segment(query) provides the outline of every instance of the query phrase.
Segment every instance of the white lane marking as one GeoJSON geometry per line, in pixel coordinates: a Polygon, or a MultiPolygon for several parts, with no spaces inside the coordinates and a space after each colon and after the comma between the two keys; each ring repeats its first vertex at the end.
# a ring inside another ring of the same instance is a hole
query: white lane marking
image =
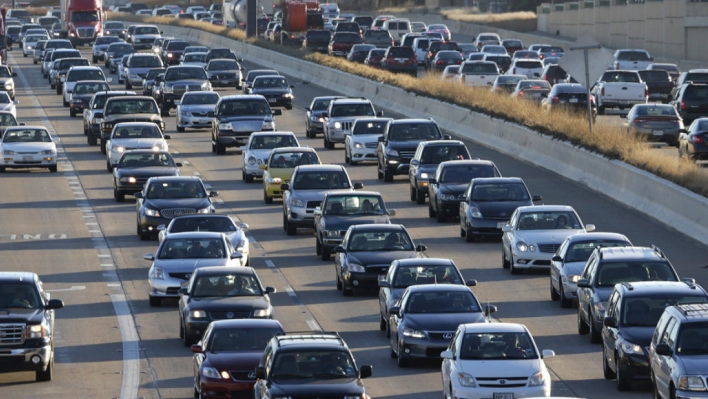
{"type": "Polygon", "coordinates": [[[184,165],[188,165],[192,164],[190,162],[186,160],[182,160],[182,164],[184,165]]]}
{"type": "Polygon", "coordinates": [[[213,187],[209,184],[204,184],[204,186],[206,189],[210,189],[213,187]]]}
{"type": "Polygon", "coordinates": [[[110,255],[104,254],[99,254],[98,257],[101,258],[110,258],[110,255]]]}
{"type": "Polygon", "coordinates": [[[194,171],[193,174],[197,176],[200,176],[201,174],[200,172],[196,171],[194,171]]]}
{"type": "Polygon", "coordinates": [[[58,289],[48,289],[44,291],[51,292],[57,292],[76,291],[83,290],[87,287],[83,286],[71,286],[70,288],[58,289]]]}
{"type": "Polygon", "coordinates": [[[114,267],[114,264],[112,263],[103,263],[99,265],[102,267],[114,267]]]}
{"type": "Polygon", "coordinates": [[[265,263],[269,268],[275,268],[275,264],[270,260],[266,260],[265,263]]]}
{"type": "Polygon", "coordinates": [[[224,204],[224,200],[220,198],[217,198],[216,201],[218,204],[222,205],[224,204]]]}
{"type": "Polygon", "coordinates": [[[289,286],[285,288],[285,289],[288,295],[292,297],[296,297],[297,295],[294,290],[290,287],[289,286]]]}
{"type": "Polygon", "coordinates": [[[312,331],[323,331],[321,327],[316,321],[312,319],[307,319],[306,322],[312,331]]]}

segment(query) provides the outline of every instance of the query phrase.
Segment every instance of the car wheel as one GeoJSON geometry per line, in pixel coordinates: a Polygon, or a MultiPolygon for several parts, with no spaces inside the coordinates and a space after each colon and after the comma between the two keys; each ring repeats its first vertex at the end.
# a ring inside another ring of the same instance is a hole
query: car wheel
{"type": "Polygon", "coordinates": [[[138,220],[137,227],[137,234],[141,240],[146,240],[150,237],[146,234],[148,233],[143,232],[143,231],[140,225],[140,223],[138,220]]]}
{"type": "Polygon", "coordinates": [[[216,144],[216,152],[218,155],[222,155],[226,154],[226,149],[225,145],[217,141],[216,144]]]}
{"type": "Polygon", "coordinates": [[[192,338],[190,338],[186,331],[186,329],[183,333],[183,345],[186,347],[190,347],[194,341],[192,338]]]}
{"type": "Polygon", "coordinates": [[[38,61],[34,60],[33,61],[33,62],[36,66],[38,63],[38,61]]]}
{"type": "Polygon", "coordinates": [[[549,278],[550,282],[550,296],[552,301],[558,301],[560,298],[560,296],[553,285],[552,280],[552,278],[549,278]]]}
{"type": "Polygon", "coordinates": [[[316,237],[316,254],[317,256],[321,256],[322,252],[322,247],[320,241],[318,237],[316,237]]]}
{"type": "Polygon", "coordinates": [[[3,166],[1,167],[0,168],[0,173],[4,173],[6,172],[6,168],[3,166]]]}
{"type": "Polygon", "coordinates": [[[56,94],[58,95],[62,94],[61,85],[57,84],[55,86],[56,90],[56,94]]]}
{"type": "Polygon", "coordinates": [[[474,242],[476,238],[475,237],[471,227],[470,226],[466,226],[464,233],[465,233],[464,236],[466,238],[466,242],[474,242]]]}
{"type": "Polygon", "coordinates": [[[243,173],[243,180],[247,183],[252,183],[254,180],[254,176],[248,174],[244,172],[243,173]]]}
{"type": "Polygon", "coordinates": [[[344,157],[344,162],[345,164],[349,164],[350,162],[350,156],[349,158],[348,153],[346,148],[345,146],[344,157]]]}
{"type": "Polygon", "coordinates": [[[603,106],[599,106],[597,109],[597,113],[600,115],[605,115],[605,107],[603,106]]]}
{"type": "Polygon", "coordinates": [[[49,172],[54,173],[56,173],[58,169],[57,170],[57,165],[53,165],[48,167],[49,172]]]}
{"type": "Polygon", "coordinates": [[[342,290],[343,288],[343,284],[338,274],[337,273],[336,280],[336,286],[337,290],[342,290]]]}
{"type": "Polygon", "coordinates": [[[425,193],[424,191],[418,190],[416,189],[415,191],[417,192],[416,197],[416,203],[419,204],[424,204],[425,202],[425,197],[426,199],[425,193]]]}
{"type": "Polygon", "coordinates": [[[384,174],[383,178],[384,182],[393,182],[394,178],[394,175],[386,170],[384,169],[383,175],[384,174]]]}
{"type": "Polygon", "coordinates": [[[380,323],[379,327],[381,331],[386,331],[387,329],[387,324],[385,319],[382,314],[381,316],[380,314],[380,323]]]}
{"type": "Polygon", "coordinates": [[[342,292],[343,296],[353,296],[353,288],[346,289],[348,288],[344,287],[343,283],[342,282],[342,292]]]}
{"type": "Polygon", "coordinates": [[[156,307],[161,306],[162,300],[161,298],[157,297],[151,297],[153,296],[149,297],[149,303],[151,307],[156,307]]]}
{"type": "Polygon", "coordinates": [[[408,362],[403,353],[402,346],[403,346],[399,339],[397,346],[397,364],[399,368],[403,368],[408,366],[408,362]]]}
{"type": "Polygon", "coordinates": [[[601,331],[599,331],[595,328],[594,317],[590,312],[589,317],[590,319],[588,324],[589,326],[590,343],[596,344],[601,342],[602,340],[601,335],[601,331]]]}
{"type": "Polygon", "coordinates": [[[584,322],[581,315],[581,310],[579,306],[578,313],[577,322],[578,334],[580,335],[584,335],[588,334],[589,330],[589,329],[588,325],[584,322]]]}
{"type": "Polygon", "coordinates": [[[125,194],[121,192],[116,188],[114,188],[114,199],[118,202],[124,202],[125,200],[125,194]]]}
{"type": "Polygon", "coordinates": [[[436,213],[432,206],[432,202],[429,201],[428,214],[429,218],[434,218],[436,215],[436,213]]]}
{"type": "Polygon", "coordinates": [[[384,175],[382,171],[381,172],[382,168],[379,163],[378,165],[377,163],[377,176],[378,180],[382,180],[384,177],[384,175]]]}
{"type": "Polygon", "coordinates": [[[297,227],[288,221],[287,217],[286,215],[284,219],[286,234],[290,236],[296,235],[297,229],[297,227]]]}
{"type": "Polygon", "coordinates": [[[268,196],[264,188],[264,202],[267,204],[272,204],[273,202],[273,198],[268,196]]]}
{"type": "Polygon", "coordinates": [[[447,219],[443,213],[436,210],[436,222],[439,223],[443,223],[447,221],[447,219]]]}
{"type": "Polygon", "coordinates": [[[565,295],[564,291],[561,286],[560,293],[559,291],[560,298],[559,302],[561,307],[564,308],[569,308],[572,306],[573,300],[572,298],[567,298],[565,295]]]}
{"type": "Polygon", "coordinates": [[[87,141],[89,146],[93,146],[97,145],[97,141],[96,137],[91,134],[87,132],[87,141]]]}
{"type": "Polygon", "coordinates": [[[106,161],[106,167],[108,172],[113,172],[113,168],[108,159],[106,161]]]}
{"type": "Polygon", "coordinates": [[[76,113],[74,109],[72,108],[70,108],[70,117],[74,118],[75,116],[76,118],[76,113]]]}
{"type": "Polygon", "coordinates": [[[177,129],[178,132],[185,132],[185,128],[181,126],[177,125],[176,129],[177,129]]]}
{"type": "Polygon", "coordinates": [[[94,56],[93,58],[92,56],[92,61],[95,65],[98,61],[98,58],[94,56]]]}
{"type": "Polygon", "coordinates": [[[412,201],[416,201],[417,199],[417,191],[413,186],[409,186],[410,196],[410,200],[412,201]]]}
{"type": "Polygon", "coordinates": [[[603,364],[603,374],[604,378],[610,380],[616,378],[615,372],[610,369],[605,351],[603,347],[603,354],[602,358],[603,364]]]}
{"type": "Polygon", "coordinates": [[[51,353],[51,357],[47,366],[45,370],[37,370],[35,378],[39,382],[44,382],[51,381],[53,376],[54,358],[54,350],[52,346],[51,353]]]}
{"type": "Polygon", "coordinates": [[[327,139],[327,136],[328,135],[324,134],[323,141],[323,145],[325,149],[329,148],[329,143],[327,139]]]}
{"type": "Polygon", "coordinates": [[[63,96],[62,97],[62,103],[64,107],[69,107],[70,105],[70,103],[66,101],[65,100],[63,96]]]}
{"type": "Polygon", "coordinates": [[[615,371],[616,377],[615,375],[616,383],[616,387],[618,391],[627,391],[631,390],[631,386],[629,382],[621,376],[620,362],[617,356],[616,357],[615,361],[616,367],[615,371]]]}
{"type": "Polygon", "coordinates": [[[126,78],[125,82],[125,86],[126,90],[130,90],[132,89],[132,85],[126,78]]]}
{"type": "Polygon", "coordinates": [[[328,247],[324,245],[321,245],[320,251],[321,253],[321,260],[325,261],[329,261],[331,258],[331,249],[328,247]]]}
{"type": "Polygon", "coordinates": [[[101,137],[100,144],[100,149],[102,154],[106,154],[106,141],[102,138],[101,137]]]}
{"type": "Polygon", "coordinates": [[[52,89],[56,89],[56,85],[54,84],[50,84],[50,88],[52,89]]]}
{"type": "Polygon", "coordinates": [[[510,267],[510,262],[507,260],[503,250],[502,251],[502,266],[505,270],[506,269],[510,267]]]}
{"type": "Polygon", "coordinates": [[[328,140],[326,144],[326,148],[329,149],[334,149],[335,147],[335,143],[328,140]]]}
{"type": "Polygon", "coordinates": [[[514,265],[513,255],[510,252],[510,259],[509,263],[510,267],[510,271],[512,275],[517,275],[521,273],[521,270],[514,265]]]}
{"type": "Polygon", "coordinates": [[[460,227],[460,237],[465,238],[466,236],[466,232],[465,227],[464,229],[461,225],[460,227]]]}
{"type": "Polygon", "coordinates": [[[216,153],[216,146],[214,141],[212,141],[211,147],[212,153],[216,153]]]}
{"type": "Polygon", "coordinates": [[[160,110],[161,108],[161,116],[166,117],[170,116],[169,115],[169,108],[167,104],[163,102],[161,105],[160,110]]]}

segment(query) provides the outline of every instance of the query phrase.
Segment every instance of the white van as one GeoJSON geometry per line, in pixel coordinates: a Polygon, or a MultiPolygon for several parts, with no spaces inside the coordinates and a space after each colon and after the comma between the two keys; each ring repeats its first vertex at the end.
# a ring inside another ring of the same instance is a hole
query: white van
{"type": "Polygon", "coordinates": [[[419,65],[424,65],[424,61],[430,42],[435,41],[441,41],[441,39],[437,38],[422,37],[418,37],[414,39],[412,46],[416,54],[417,59],[419,65]]]}
{"type": "Polygon", "coordinates": [[[320,9],[322,13],[323,17],[323,19],[327,19],[325,20],[331,19],[338,18],[340,13],[340,9],[336,3],[323,3],[321,4],[320,5],[320,9]]]}
{"type": "Polygon", "coordinates": [[[407,34],[411,32],[411,28],[409,19],[390,19],[384,21],[382,29],[389,31],[394,40],[397,46],[400,42],[402,37],[407,34]]]}

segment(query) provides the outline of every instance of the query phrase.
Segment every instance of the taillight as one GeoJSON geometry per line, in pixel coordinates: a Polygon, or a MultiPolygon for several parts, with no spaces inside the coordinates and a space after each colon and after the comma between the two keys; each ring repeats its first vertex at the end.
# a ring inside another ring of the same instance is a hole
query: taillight
{"type": "Polygon", "coordinates": [[[539,54],[539,59],[543,60],[544,56],[542,53],[540,56],[539,54]]]}
{"type": "Polygon", "coordinates": [[[442,60],[438,60],[437,63],[439,65],[443,64],[442,60]]]}
{"type": "Polygon", "coordinates": [[[617,62],[616,60],[614,65],[616,70],[619,70],[620,69],[620,65],[618,61],[617,62]]]}
{"type": "Polygon", "coordinates": [[[434,55],[432,51],[430,51],[428,55],[430,57],[434,57],[434,55]]]}
{"type": "Polygon", "coordinates": [[[648,97],[648,87],[645,86],[645,92],[644,96],[647,97],[648,97]]]}
{"type": "Polygon", "coordinates": [[[512,74],[516,74],[516,67],[514,67],[512,73],[512,74]]]}
{"type": "Polygon", "coordinates": [[[604,96],[605,94],[605,88],[603,87],[601,91],[601,95],[604,96]]]}
{"type": "Polygon", "coordinates": [[[595,105],[595,99],[594,95],[590,95],[590,101],[592,105],[595,105]]]}
{"type": "Polygon", "coordinates": [[[634,123],[643,123],[647,122],[647,119],[641,118],[636,118],[634,121],[634,123]]]}
{"type": "Polygon", "coordinates": [[[705,141],[703,137],[699,135],[695,135],[690,137],[690,141],[694,143],[704,143],[705,141]]]}
{"type": "Polygon", "coordinates": [[[685,100],[686,99],[682,99],[680,105],[680,109],[685,110],[687,107],[685,100]]]}
{"type": "Polygon", "coordinates": [[[559,103],[559,98],[556,96],[552,98],[552,103],[559,103]]]}
{"type": "Polygon", "coordinates": [[[521,91],[518,93],[518,97],[523,97],[524,95],[523,91],[521,91]]]}
{"type": "Polygon", "coordinates": [[[495,91],[501,91],[501,87],[498,87],[498,85],[495,89],[495,91]]]}

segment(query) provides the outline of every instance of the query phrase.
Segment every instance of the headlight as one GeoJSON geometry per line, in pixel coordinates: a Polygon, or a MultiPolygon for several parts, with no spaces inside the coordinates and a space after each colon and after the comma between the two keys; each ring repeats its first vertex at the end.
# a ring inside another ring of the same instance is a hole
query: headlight
{"type": "Polygon", "coordinates": [[[316,116],[312,115],[310,117],[310,121],[313,122],[318,122],[319,120],[320,119],[316,116]]]}
{"type": "Polygon", "coordinates": [[[457,200],[457,195],[453,194],[440,194],[439,196],[440,200],[445,201],[452,201],[457,200]]]}
{"type": "Polygon", "coordinates": [[[212,209],[211,206],[209,206],[198,210],[197,213],[200,214],[205,214],[212,213],[212,209]]]}
{"type": "Polygon", "coordinates": [[[521,252],[525,252],[529,250],[527,244],[521,241],[520,241],[516,243],[516,248],[521,252]]]}
{"type": "Polygon", "coordinates": [[[248,164],[251,165],[255,165],[257,163],[257,159],[253,156],[252,156],[248,158],[248,164]]]}
{"type": "Polygon", "coordinates": [[[197,310],[195,311],[191,311],[190,313],[190,317],[193,318],[206,318],[207,316],[205,311],[201,310],[197,310]]]}
{"type": "Polygon", "coordinates": [[[334,124],[334,128],[339,129],[341,128],[341,123],[339,122],[335,122],[334,124]]]}
{"type": "Polygon", "coordinates": [[[358,272],[362,273],[365,272],[365,267],[362,265],[353,263],[349,263],[347,267],[350,272],[358,272]]]}
{"type": "Polygon", "coordinates": [[[481,212],[478,208],[474,207],[470,208],[470,213],[472,217],[473,218],[483,218],[483,216],[481,212]]]}
{"type": "Polygon", "coordinates": [[[385,149],[387,155],[396,157],[400,155],[399,154],[396,150],[387,148],[386,151],[385,149]]]}
{"type": "Polygon", "coordinates": [[[13,87],[13,83],[9,82],[7,82],[8,83],[5,83],[4,87],[6,88],[4,89],[11,90],[13,87]]]}
{"type": "Polygon", "coordinates": [[[623,352],[629,354],[643,354],[643,351],[641,346],[628,342],[622,342],[620,346],[623,352]]]}
{"type": "Polygon", "coordinates": [[[112,147],[112,150],[116,152],[121,153],[125,151],[125,148],[121,146],[115,146],[117,147],[112,147]]]}
{"type": "Polygon", "coordinates": [[[211,367],[203,367],[202,369],[202,373],[204,377],[217,379],[221,379],[221,377],[219,373],[215,368],[211,367]]]}
{"type": "Polygon", "coordinates": [[[231,124],[229,123],[220,123],[219,125],[219,129],[222,130],[232,130],[231,124]]]}
{"type": "Polygon", "coordinates": [[[340,236],[340,232],[337,230],[328,230],[330,231],[326,231],[326,236],[331,237],[338,237],[340,236]]]}
{"type": "Polygon", "coordinates": [[[543,385],[545,381],[545,377],[543,372],[539,372],[532,375],[529,381],[529,386],[539,386],[543,385]]]}
{"type": "Polygon", "coordinates": [[[174,57],[173,56],[173,54],[172,53],[168,53],[167,57],[170,58],[174,57]]]}
{"type": "Polygon", "coordinates": [[[180,110],[180,114],[184,116],[191,117],[192,115],[192,113],[188,111],[184,111],[180,110]]]}
{"type": "Polygon", "coordinates": [[[101,118],[95,118],[92,120],[92,124],[101,124],[103,121],[103,119],[101,118]]]}
{"type": "Polygon", "coordinates": [[[171,93],[173,92],[173,88],[170,86],[164,86],[163,89],[164,93],[171,93]]]}
{"type": "Polygon", "coordinates": [[[275,129],[275,125],[273,121],[264,121],[262,125],[262,129],[265,130],[273,130],[275,129]]]}
{"type": "Polygon", "coordinates": [[[41,153],[44,155],[49,155],[56,154],[56,150],[55,149],[52,149],[48,150],[43,150],[41,153]]]}
{"type": "Polygon", "coordinates": [[[139,79],[139,78],[138,74],[131,74],[133,73],[129,74],[129,78],[134,79],[139,79]]]}
{"type": "Polygon", "coordinates": [[[356,142],[353,145],[353,147],[358,149],[363,148],[366,146],[362,143],[356,142]]]}
{"type": "Polygon", "coordinates": [[[204,91],[211,91],[212,89],[211,83],[207,82],[201,85],[201,89],[204,91]]]}
{"type": "Polygon", "coordinates": [[[72,103],[79,104],[83,103],[81,102],[83,101],[79,98],[74,98],[73,100],[72,98],[72,103]]]}
{"type": "Polygon", "coordinates": [[[304,202],[300,199],[293,197],[292,196],[289,200],[289,204],[292,206],[298,207],[302,207],[305,206],[304,202]]]}
{"type": "Polygon", "coordinates": [[[145,208],[144,212],[146,216],[156,217],[160,217],[161,216],[159,210],[152,209],[148,208],[145,208]]]}
{"type": "Polygon", "coordinates": [[[28,326],[25,333],[26,334],[25,338],[28,339],[38,339],[45,338],[46,336],[46,330],[44,326],[42,325],[31,325],[33,326],[28,326]]]}
{"type": "Polygon", "coordinates": [[[606,308],[607,302],[597,302],[594,304],[595,314],[595,315],[598,321],[602,321],[604,317],[604,315],[606,308]]]}
{"type": "Polygon", "coordinates": [[[272,311],[271,308],[266,308],[268,309],[258,309],[254,311],[253,317],[264,317],[262,318],[270,317],[272,311]]]}
{"type": "Polygon", "coordinates": [[[687,375],[683,375],[679,377],[678,389],[682,390],[695,391],[706,391],[706,387],[701,376],[687,375]]]}
{"type": "Polygon", "coordinates": [[[475,382],[474,377],[469,374],[460,372],[458,372],[457,375],[458,380],[461,385],[465,387],[476,387],[476,383],[475,382]]]}
{"type": "Polygon", "coordinates": [[[16,155],[16,152],[12,150],[3,150],[3,154],[6,155],[16,155]]]}
{"type": "Polygon", "coordinates": [[[409,328],[403,328],[402,334],[407,337],[420,338],[424,338],[424,335],[422,331],[417,330],[409,328]]]}
{"type": "Polygon", "coordinates": [[[122,177],[121,179],[120,177],[120,182],[125,183],[136,183],[137,181],[138,180],[134,177],[122,177]]]}
{"type": "Polygon", "coordinates": [[[268,181],[269,184],[282,184],[282,179],[280,178],[269,178],[268,181]]]}
{"type": "Polygon", "coordinates": [[[421,173],[420,176],[421,179],[429,179],[429,174],[427,173],[421,173]]]}
{"type": "Polygon", "coordinates": [[[570,275],[568,276],[563,276],[563,280],[567,282],[577,283],[581,276],[579,275],[570,275]]]}
{"type": "Polygon", "coordinates": [[[164,275],[163,271],[161,267],[153,267],[151,270],[149,277],[155,279],[164,279],[164,275]]]}
{"type": "Polygon", "coordinates": [[[294,96],[290,93],[287,93],[283,95],[283,97],[287,98],[291,98],[294,96]]]}

